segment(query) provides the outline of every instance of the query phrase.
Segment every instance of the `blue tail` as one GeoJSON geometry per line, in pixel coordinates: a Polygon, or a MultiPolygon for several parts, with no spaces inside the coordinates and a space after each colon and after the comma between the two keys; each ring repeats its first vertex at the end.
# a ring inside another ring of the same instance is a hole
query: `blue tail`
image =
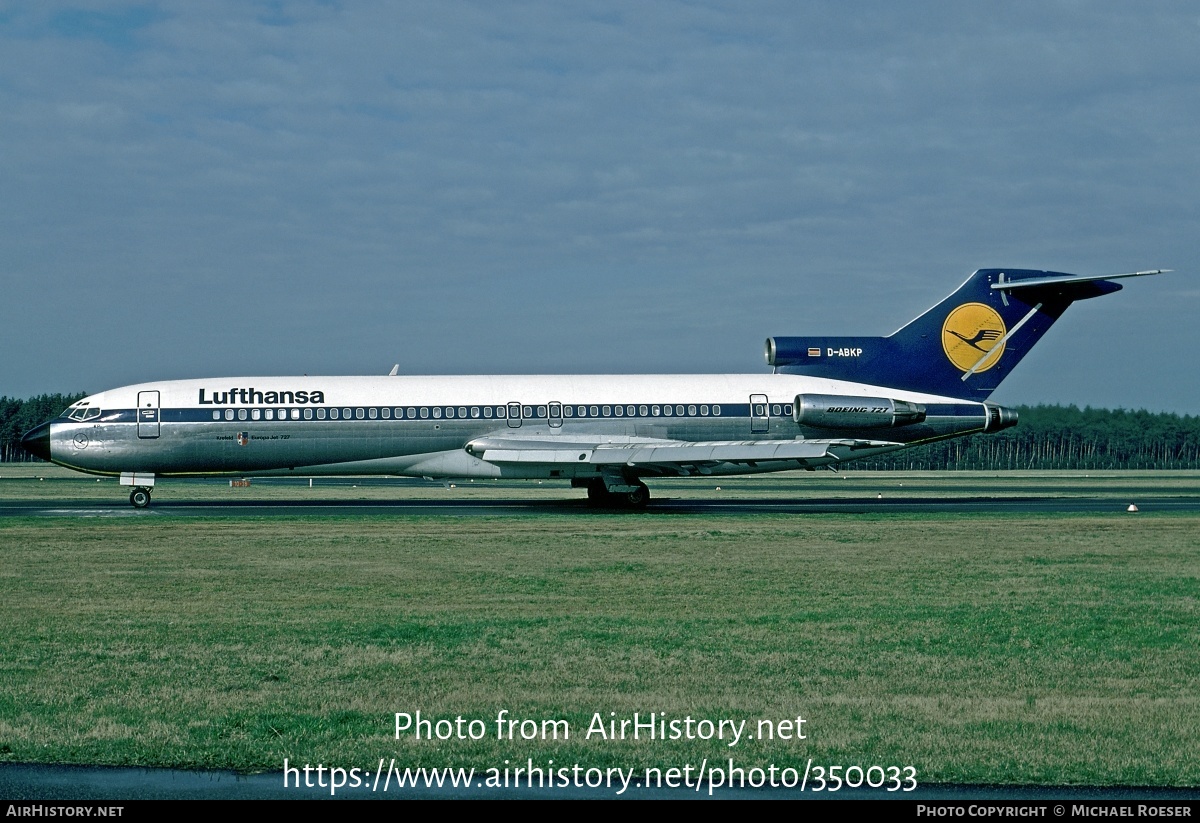
{"type": "Polygon", "coordinates": [[[983,269],[976,271],[956,292],[888,337],[784,337],[767,339],[767,362],[781,372],[844,380],[973,400],[985,400],[1072,302],[1118,291],[1122,286],[1110,280],[1124,277],[1158,274],[1165,269],[1099,277],[1031,270],[983,269]]]}

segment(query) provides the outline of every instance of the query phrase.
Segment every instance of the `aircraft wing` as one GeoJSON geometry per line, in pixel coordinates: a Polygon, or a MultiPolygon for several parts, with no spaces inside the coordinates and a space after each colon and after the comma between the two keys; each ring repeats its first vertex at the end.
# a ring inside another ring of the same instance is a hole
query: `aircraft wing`
{"type": "Polygon", "coordinates": [[[724,464],[756,464],[762,462],[794,462],[799,467],[824,464],[848,458],[863,450],[888,451],[903,444],[887,441],[848,439],[731,441],[688,442],[665,439],[639,438],[592,440],[527,439],[518,437],[483,437],[470,442],[467,450],[484,461],[499,464],[543,464],[609,466],[627,466],[674,474],[704,473],[704,468],[724,464]]]}

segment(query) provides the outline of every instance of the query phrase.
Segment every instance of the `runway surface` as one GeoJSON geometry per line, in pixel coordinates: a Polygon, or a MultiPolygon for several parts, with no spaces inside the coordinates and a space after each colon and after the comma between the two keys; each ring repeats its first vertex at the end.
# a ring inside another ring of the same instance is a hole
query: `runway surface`
{"type": "MultiPolygon", "coordinates": [[[[0,517],[56,517],[79,518],[135,517],[260,517],[332,515],[343,516],[528,516],[597,513],[582,499],[557,500],[501,499],[480,500],[334,500],[156,501],[147,509],[135,509],[125,501],[65,500],[36,500],[0,501],[0,517]]],[[[645,511],[610,511],[616,516],[672,515],[845,514],[850,515],[904,513],[1125,513],[1131,502],[1142,512],[1200,512],[1200,496],[1158,496],[1125,500],[1108,497],[1048,497],[1042,496],[941,498],[900,496],[826,499],[743,498],[731,500],[655,498],[645,511]]]]}

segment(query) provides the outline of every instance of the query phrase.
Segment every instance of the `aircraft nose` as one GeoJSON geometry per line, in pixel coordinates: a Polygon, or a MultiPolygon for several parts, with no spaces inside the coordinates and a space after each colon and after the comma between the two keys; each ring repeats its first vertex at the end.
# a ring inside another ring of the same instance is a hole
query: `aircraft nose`
{"type": "Polygon", "coordinates": [[[51,422],[45,422],[26,433],[21,440],[21,446],[28,452],[47,461],[51,461],[51,422]]]}

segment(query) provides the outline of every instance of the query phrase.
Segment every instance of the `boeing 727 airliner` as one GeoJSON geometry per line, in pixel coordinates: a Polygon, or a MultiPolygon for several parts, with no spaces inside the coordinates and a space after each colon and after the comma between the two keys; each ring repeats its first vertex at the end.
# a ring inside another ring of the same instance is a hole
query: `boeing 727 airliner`
{"type": "Polygon", "coordinates": [[[32,454],[78,471],[120,477],[134,507],[148,506],[156,479],[192,476],[300,476],[381,474],[441,478],[563,479],[585,488],[596,505],[641,507],[650,499],[645,477],[740,474],[831,466],[946,438],[999,430],[1016,424],[1015,413],[985,401],[1001,381],[1072,302],[1120,290],[1116,279],[1158,274],[1165,270],[1094,276],[1028,270],[986,269],[977,271],[952,295],[888,337],[777,337],[766,340],[766,357],[772,373],[745,375],[301,377],[246,377],[145,383],[90,395],[26,434],[21,443],[32,454]]]}

